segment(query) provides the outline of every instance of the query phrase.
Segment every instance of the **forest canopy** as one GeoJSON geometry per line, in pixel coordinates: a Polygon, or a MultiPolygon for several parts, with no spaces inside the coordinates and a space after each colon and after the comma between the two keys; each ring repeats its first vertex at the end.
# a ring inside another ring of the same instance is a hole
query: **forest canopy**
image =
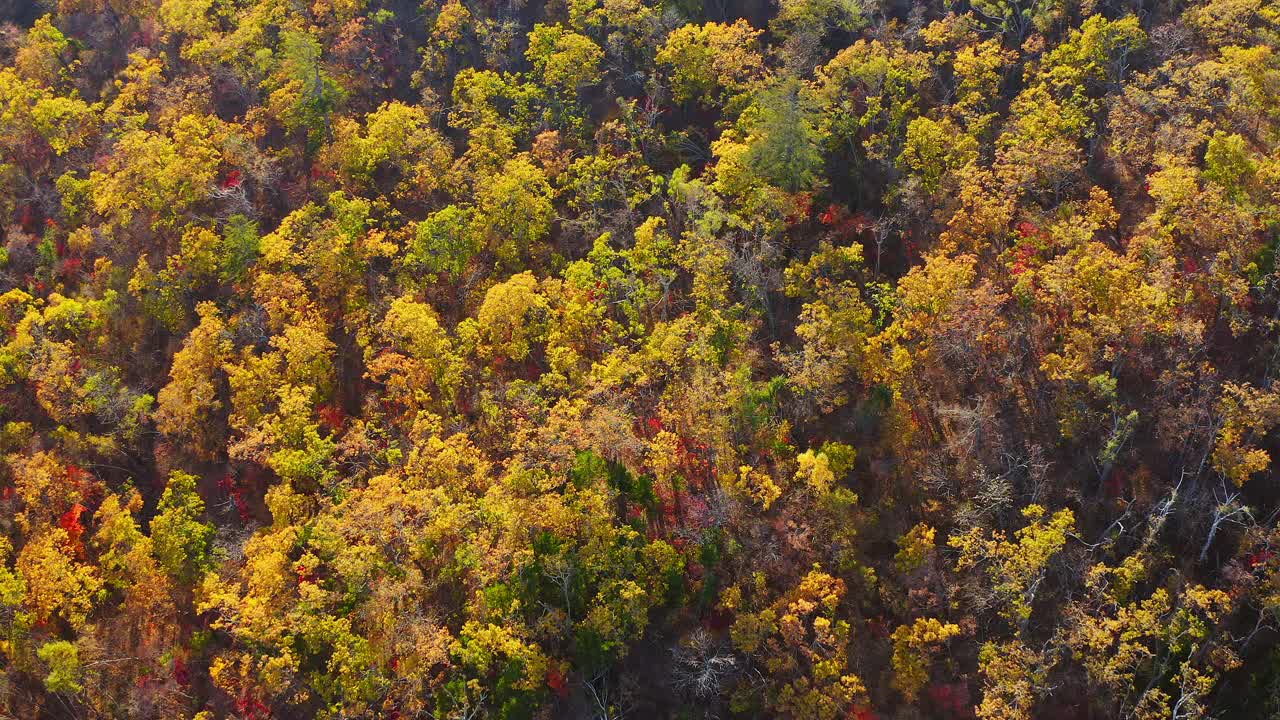
{"type": "Polygon", "coordinates": [[[549,720],[568,719],[998,720],[1280,718],[1280,317],[1280,4],[1266,0],[745,0],[512,0],[11,0],[0,7],[0,717],[28,718],[549,720]]]}

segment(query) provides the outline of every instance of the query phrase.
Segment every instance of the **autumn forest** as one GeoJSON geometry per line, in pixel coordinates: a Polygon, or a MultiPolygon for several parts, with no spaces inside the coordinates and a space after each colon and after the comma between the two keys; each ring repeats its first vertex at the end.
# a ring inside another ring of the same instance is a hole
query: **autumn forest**
{"type": "Polygon", "coordinates": [[[0,0],[0,719],[285,720],[1179,720],[1280,718],[1280,164],[1280,1],[1231,0],[0,0]]]}

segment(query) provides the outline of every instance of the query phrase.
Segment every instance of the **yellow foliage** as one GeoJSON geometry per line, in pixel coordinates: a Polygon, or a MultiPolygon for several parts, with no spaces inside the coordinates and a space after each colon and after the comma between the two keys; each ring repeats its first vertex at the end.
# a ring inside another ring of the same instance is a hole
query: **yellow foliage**
{"type": "Polygon", "coordinates": [[[763,510],[768,510],[771,506],[782,494],[783,490],[775,484],[771,475],[767,472],[752,467],[748,465],[739,466],[737,478],[733,485],[736,490],[760,505],[763,510]]]}
{"type": "Polygon", "coordinates": [[[959,626],[949,623],[944,623],[934,618],[919,618],[911,624],[899,626],[892,634],[893,648],[892,662],[894,670],[893,686],[909,700],[913,700],[928,681],[930,663],[939,646],[961,633],[959,626]]]}

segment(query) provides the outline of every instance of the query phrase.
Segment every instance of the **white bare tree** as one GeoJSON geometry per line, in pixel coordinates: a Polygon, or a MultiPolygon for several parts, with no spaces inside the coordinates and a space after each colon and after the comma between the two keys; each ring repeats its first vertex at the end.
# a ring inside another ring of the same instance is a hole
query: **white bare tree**
{"type": "Polygon", "coordinates": [[[738,661],[719,640],[706,630],[698,628],[674,648],[672,678],[677,688],[700,699],[717,697],[725,685],[739,670],[738,661]]]}

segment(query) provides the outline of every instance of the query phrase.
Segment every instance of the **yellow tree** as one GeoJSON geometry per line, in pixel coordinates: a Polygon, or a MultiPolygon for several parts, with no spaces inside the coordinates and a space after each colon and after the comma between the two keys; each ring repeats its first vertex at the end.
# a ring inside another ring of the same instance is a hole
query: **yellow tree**
{"type": "MultiPolygon", "coordinates": [[[[734,647],[759,661],[765,670],[764,711],[775,717],[799,719],[830,720],[842,717],[854,702],[865,698],[866,690],[860,679],[847,670],[850,627],[838,614],[846,589],[842,581],[815,568],[806,574],[792,590],[755,611],[747,611],[742,588],[734,585],[725,592],[722,603],[738,613],[731,630],[734,647]]],[[[754,701],[748,685],[735,692],[733,704],[738,711],[749,710],[754,701]]],[[[753,595],[763,592],[763,576],[758,576],[753,595]]]]}
{"type": "Polygon", "coordinates": [[[208,458],[219,451],[225,438],[225,419],[223,413],[223,365],[230,360],[233,347],[228,329],[217,308],[211,303],[202,303],[196,308],[201,320],[184,342],[182,349],[175,353],[169,372],[169,382],[157,395],[158,404],[155,415],[157,430],[174,439],[189,441],[199,454],[208,458]]]}
{"type": "Polygon", "coordinates": [[[893,686],[909,700],[913,700],[928,681],[930,665],[940,646],[961,633],[958,625],[942,622],[934,618],[920,618],[908,625],[901,625],[892,633],[893,649],[892,663],[894,670],[893,686]]]}
{"type": "Polygon", "coordinates": [[[670,68],[673,97],[679,101],[698,100],[710,103],[720,103],[743,90],[754,80],[764,74],[764,60],[758,48],[761,31],[754,29],[746,20],[740,19],[731,24],[710,22],[701,26],[685,25],[673,31],[657,54],[657,62],[670,68]]]}
{"type": "Polygon", "coordinates": [[[1047,573],[1050,561],[1065,547],[1069,535],[1075,532],[1074,515],[1069,509],[1062,509],[1047,517],[1045,507],[1029,504],[1021,513],[1030,523],[1016,531],[1012,541],[1002,532],[994,531],[988,538],[981,528],[973,528],[968,533],[953,535],[947,543],[960,552],[956,565],[958,571],[981,567],[992,583],[991,590],[1004,604],[1003,613],[1022,627],[1029,621],[1033,604],[1040,585],[1047,573]]]}

